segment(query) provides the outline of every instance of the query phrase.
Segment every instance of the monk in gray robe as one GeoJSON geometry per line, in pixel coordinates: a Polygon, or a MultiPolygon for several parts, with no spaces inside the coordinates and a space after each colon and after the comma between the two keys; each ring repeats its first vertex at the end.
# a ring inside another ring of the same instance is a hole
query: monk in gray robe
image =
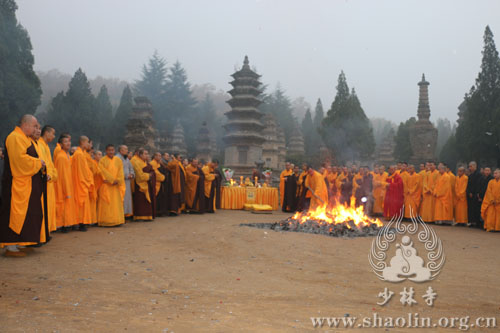
{"type": "Polygon", "coordinates": [[[131,182],[135,177],[134,170],[130,161],[128,158],[128,147],[125,145],[121,145],[119,148],[119,154],[116,155],[122,160],[124,170],[124,174],[126,190],[124,198],[124,213],[126,219],[131,219],[133,215],[132,192],[131,182]]]}

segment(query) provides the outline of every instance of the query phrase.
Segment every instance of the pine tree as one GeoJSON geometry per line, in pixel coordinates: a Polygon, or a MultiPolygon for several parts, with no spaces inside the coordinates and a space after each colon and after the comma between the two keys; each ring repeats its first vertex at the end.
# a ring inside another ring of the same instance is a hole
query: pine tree
{"type": "Polygon", "coordinates": [[[168,118],[162,120],[167,121],[166,125],[169,131],[172,130],[179,119],[184,129],[188,151],[191,152],[195,151],[196,139],[198,128],[197,124],[201,124],[196,107],[197,101],[192,95],[191,87],[185,70],[182,66],[178,60],[170,69],[165,87],[165,92],[164,97],[166,110],[165,114],[168,118]]]}
{"type": "Polygon", "coordinates": [[[149,60],[147,65],[144,63],[142,70],[141,79],[135,83],[135,87],[138,96],[139,95],[148,97],[152,104],[154,112],[154,117],[158,127],[162,126],[167,121],[168,117],[165,106],[165,98],[164,98],[167,80],[168,71],[166,60],[159,55],[156,50],[149,60]]]}
{"type": "Polygon", "coordinates": [[[77,143],[80,135],[85,135],[97,141],[99,140],[99,119],[96,110],[95,98],[92,94],[88,80],[84,72],[79,68],[74,75],[69,83],[69,87],[66,94],[60,93],[53,99],[47,116],[51,124],[60,132],[69,132],[72,136],[73,143],[77,143]]]}
{"type": "Polygon", "coordinates": [[[290,98],[286,95],[284,90],[281,89],[279,84],[276,89],[272,94],[268,95],[263,95],[262,99],[263,103],[259,108],[262,112],[272,114],[275,118],[279,126],[284,130],[286,143],[288,143],[290,136],[294,129],[295,123],[295,119],[293,116],[290,98]]]}
{"type": "Polygon", "coordinates": [[[461,158],[468,160],[474,160],[487,163],[500,165],[500,150],[498,143],[500,140],[500,60],[490,28],[487,25],[484,35],[484,47],[482,53],[481,69],[476,80],[475,84],[465,96],[465,106],[460,114],[459,124],[456,133],[456,142],[459,150],[462,154],[461,158]]]}
{"type": "Polygon", "coordinates": [[[320,134],[321,125],[324,118],[324,112],[322,104],[321,99],[318,99],[315,109],[315,113],[313,121],[313,129],[311,135],[311,155],[319,155],[319,148],[323,145],[323,141],[320,134]]]}
{"type": "Polygon", "coordinates": [[[24,114],[34,114],[36,109],[40,103],[41,91],[39,79],[33,69],[34,59],[31,42],[28,33],[23,26],[18,23],[15,13],[18,7],[14,0],[0,0],[0,120],[0,138],[2,141],[14,127],[19,119],[24,114]]]}
{"type": "Polygon", "coordinates": [[[111,143],[112,135],[113,108],[111,104],[110,99],[107,88],[104,84],[100,90],[95,102],[96,102],[95,107],[97,115],[98,122],[99,128],[98,137],[94,138],[94,141],[97,141],[104,145],[111,143]]]}
{"type": "Polygon", "coordinates": [[[310,109],[307,109],[303,120],[302,121],[301,128],[302,126],[302,132],[304,139],[305,152],[307,156],[310,156],[314,150],[313,143],[312,139],[313,133],[315,130],[313,123],[313,122],[310,109]]]}
{"type": "Polygon", "coordinates": [[[128,84],[124,89],[121,96],[120,103],[117,109],[114,117],[113,126],[113,137],[112,139],[115,145],[123,144],[126,131],[126,126],[133,108],[134,104],[133,99],[132,92],[128,84]]]}
{"type": "Polygon", "coordinates": [[[413,116],[405,122],[401,122],[397,130],[395,137],[394,136],[395,146],[393,156],[398,161],[408,161],[412,155],[412,150],[410,140],[410,128],[415,124],[416,120],[413,116]]]}
{"type": "Polygon", "coordinates": [[[338,77],[337,94],[327,115],[322,122],[321,133],[323,140],[328,148],[330,148],[339,162],[366,160],[370,158],[374,150],[375,144],[371,125],[362,108],[359,100],[354,90],[350,94],[345,75],[342,71],[338,77]]]}

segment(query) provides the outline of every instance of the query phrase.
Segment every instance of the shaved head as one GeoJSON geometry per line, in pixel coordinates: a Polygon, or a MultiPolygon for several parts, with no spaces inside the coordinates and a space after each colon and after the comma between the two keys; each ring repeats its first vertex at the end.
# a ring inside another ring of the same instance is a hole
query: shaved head
{"type": "Polygon", "coordinates": [[[28,114],[22,116],[19,122],[19,126],[20,128],[26,136],[31,137],[35,134],[36,128],[38,124],[38,122],[36,118],[32,115],[28,114]]]}

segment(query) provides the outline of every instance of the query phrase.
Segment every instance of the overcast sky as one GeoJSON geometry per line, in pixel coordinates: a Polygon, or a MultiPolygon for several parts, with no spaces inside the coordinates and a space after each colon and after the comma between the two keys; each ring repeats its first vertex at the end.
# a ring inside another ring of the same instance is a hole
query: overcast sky
{"type": "Polygon", "coordinates": [[[249,56],[251,66],[255,66],[264,83],[274,88],[278,81],[292,99],[303,95],[313,106],[319,97],[327,110],[334,97],[337,78],[342,69],[345,73],[350,87],[354,86],[368,117],[385,117],[399,122],[417,114],[418,83],[423,72],[430,83],[429,91],[432,121],[442,116],[456,121],[457,107],[475,80],[480,66],[484,27],[489,24],[500,47],[500,1],[463,0],[386,0],[323,0],[264,0],[260,1],[214,0],[183,1],[151,0],[18,0],[17,18],[28,30],[33,44],[36,70],[58,69],[71,74],[80,66],[91,78],[96,76],[115,77],[131,81],[139,78],[141,67],[156,49],[171,64],[178,59],[186,69],[192,84],[213,83],[217,88],[229,90],[230,77],[236,65],[241,66],[244,56],[249,56]]]}

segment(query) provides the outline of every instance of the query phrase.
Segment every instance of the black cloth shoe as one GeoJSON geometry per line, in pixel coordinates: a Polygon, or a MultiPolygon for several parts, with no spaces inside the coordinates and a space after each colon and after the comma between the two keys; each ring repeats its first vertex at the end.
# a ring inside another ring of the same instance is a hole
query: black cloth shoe
{"type": "Polygon", "coordinates": [[[80,224],[78,230],[78,231],[85,232],[87,231],[87,228],[84,224],[80,224]]]}

